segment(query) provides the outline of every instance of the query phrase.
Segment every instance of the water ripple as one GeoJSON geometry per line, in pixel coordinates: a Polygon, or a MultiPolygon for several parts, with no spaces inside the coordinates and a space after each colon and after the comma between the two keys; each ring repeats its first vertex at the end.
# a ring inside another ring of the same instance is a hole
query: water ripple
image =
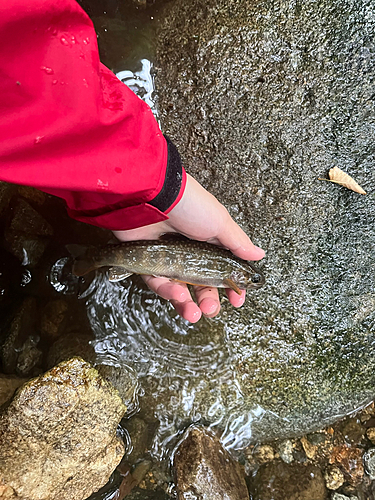
{"type": "MultiPolygon", "coordinates": [[[[226,447],[236,449],[242,447],[251,435],[251,423],[262,416],[262,410],[256,407],[253,412],[244,413],[242,395],[231,364],[231,357],[226,341],[225,325],[222,320],[204,320],[193,326],[178,316],[171,305],[148,290],[138,277],[119,283],[110,283],[104,274],[98,273],[90,287],[93,291],[86,299],[88,317],[95,336],[94,347],[100,361],[110,365],[127,364],[137,372],[149,410],[157,417],[160,423],[152,448],[153,455],[159,458],[166,457],[183,429],[192,422],[203,422],[226,429],[223,440],[226,447]]],[[[142,409],[142,396],[139,403],[142,409]]]]}

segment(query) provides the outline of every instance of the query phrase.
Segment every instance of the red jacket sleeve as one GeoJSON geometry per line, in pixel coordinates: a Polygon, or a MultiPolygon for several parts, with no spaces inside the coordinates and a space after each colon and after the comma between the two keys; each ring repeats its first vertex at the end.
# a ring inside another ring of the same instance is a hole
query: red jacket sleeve
{"type": "Polygon", "coordinates": [[[96,35],[90,19],[74,0],[8,0],[0,3],[0,179],[9,182],[30,185],[65,199],[69,213],[73,218],[113,230],[128,229],[158,222],[168,218],[166,214],[180,198],[184,187],[185,174],[174,146],[164,138],[149,107],[99,62],[96,35]]]}

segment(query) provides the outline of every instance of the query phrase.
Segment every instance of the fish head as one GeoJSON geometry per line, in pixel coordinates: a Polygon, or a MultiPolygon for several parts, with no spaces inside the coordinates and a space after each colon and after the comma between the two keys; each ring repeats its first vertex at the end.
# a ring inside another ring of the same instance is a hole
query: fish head
{"type": "Polygon", "coordinates": [[[240,289],[257,289],[262,287],[265,283],[265,279],[263,274],[249,263],[248,265],[240,267],[232,271],[230,278],[240,289]]]}

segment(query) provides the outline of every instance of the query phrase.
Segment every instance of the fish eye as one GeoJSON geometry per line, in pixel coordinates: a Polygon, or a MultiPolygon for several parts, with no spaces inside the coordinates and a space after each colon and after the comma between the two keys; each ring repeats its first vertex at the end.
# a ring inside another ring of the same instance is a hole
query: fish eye
{"type": "Polygon", "coordinates": [[[253,274],[251,278],[252,283],[256,284],[261,282],[261,275],[259,274],[253,274]]]}

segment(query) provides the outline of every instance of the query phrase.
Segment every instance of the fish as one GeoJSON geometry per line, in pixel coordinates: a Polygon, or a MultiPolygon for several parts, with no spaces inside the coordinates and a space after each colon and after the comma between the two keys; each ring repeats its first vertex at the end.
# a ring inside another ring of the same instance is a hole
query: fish
{"type": "Polygon", "coordinates": [[[134,274],[145,275],[151,275],[193,285],[221,288],[230,288],[239,294],[246,289],[258,289],[265,284],[264,274],[250,261],[242,260],[226,249],[209,243],[185,239],[187,240],[144,240],[132,241],[95,248],[88,248],[83,255],[78,255],[73,262],[72,271],[76,276],[84,276],[90,272],[105,267],[110,267],[109,274],[109,281],[120,281],[134,274]]]}

